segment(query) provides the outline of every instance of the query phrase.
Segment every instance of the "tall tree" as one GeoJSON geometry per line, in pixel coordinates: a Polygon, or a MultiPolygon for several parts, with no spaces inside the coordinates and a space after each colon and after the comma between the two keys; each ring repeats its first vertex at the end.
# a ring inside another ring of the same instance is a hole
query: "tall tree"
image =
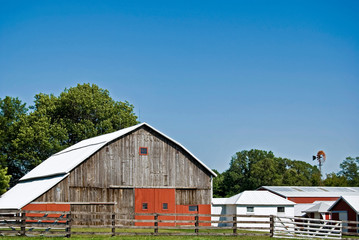
{"type": "Polygon", "coordinates": [[[233,156],[231,160],[229,169],[224,172],[224,177],[223,184],[225,188],[225,192],[227,196],[230,196],[249,189],[255,189],[258,183],[252,180],[259,176],[255,175],[259,171],[259,168],[269,163],[270,164],[274,162],[267,159],[274,159],[274,155],[271,151],[267,152],[262,150],[253,149],[251,150],[245,150],[238,152],[233,156]],[[265,161],[266,162],[257,163],[261,161],[265,161]],[[253,172],[253,166],[255,170],[253,172]]]}
{"type": "Polygon", "coordinates": [[[359,186],[359,157],[354,158],[352,157],[347,157],[340,165],[341,170],[338,175],[341,176],[345,177],[349,186],[359,186]]]}
{"type": "Polygon", "coordinates": [[[3,99],[0,99],[0,193],[3,193],[9,187],[10,175],[7,175],[8,169],[10,173],[12,173],[13,165],[14,161],[13,156],[14,147],[11,140],[15,139],[19,129],[19,123],[24,116],[26,116],[27,111],[26,104],[22,103],[18,98],[14,98],[7,96],[3,99]]]}
{"type": "Polygon", "coordinates": [[[217,175],[218,176],[213,179],[213,197],[218,198],[224,196],[225,196],[224,188],[223,183],[224,179],[224,175],[218,172],[217,170],[213,169],[212,169],[217,175]]]}
{"type": "MultiPolygon", "coordinates": [[[[53,154],[84,139],[111,132],[137,124],[137,116],[133,113],[134,106],[126,102],[121,102],[113,100],[110,96],[108,90],[101,89],[96,84],[78,84],[77,86],[67,89],[57,97],[51,94],[40,93],[35,96],[34,106],[30,107],[32,111],[26,115],[25,109],[18,107],[22,104],[12,104],[19,108],[16,120],[12,121],[9,125],[13,128],[12,135],[8,137],[8,141],[10,150],[5,158],[6,166],[8,166],[9,172],[12,176],[11,185],[13,185],[27,172],[53,154]]],[[[1,127],[2,130],[6,128],[1,127]]]]}
{"type": "Polygon", "coordinates": [[[318,168],[317,167],[303,161],[285,159],[286,163],[286,170],[283,175],[283,181],[281,185],[294,186],[319,186],[321,181],[320,178],[320,172],[318,168]]]}
{"type": "Polygon", "coordinates": [[[332,173],[327,174],[325,180],[323,182],[325,186],[337,186],[341,187],[348,186],[348,182],[346,177],[341,175],[335,174],[337,173],[332,172],[332,173]]]}
{"type": "Polygon", "coordinates": [[[274,156],[273,152],[254,149],[238,152],[232,157],[229,169],[222,173],[219,180],[214,182],[214,196],[220,197],[231,196],[245,190],[254,190],[261,186],[270,185],[274,185],[278,186],[283,185],[292,185],[296,186],[300,185],[309,186],[317,186],[320,182],[320,173],[317,167],[309,164],[305,162],[276,157],[274,156]]]}

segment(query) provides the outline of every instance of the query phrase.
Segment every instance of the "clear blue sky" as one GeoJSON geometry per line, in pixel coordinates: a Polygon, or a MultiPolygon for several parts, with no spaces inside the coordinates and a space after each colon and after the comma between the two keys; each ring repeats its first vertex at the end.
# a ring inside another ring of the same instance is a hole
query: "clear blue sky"
{"type": "Polygon", "coordinates": [[[18,97],[31,105],[35,94],[40,92],[57,95],[66,88],[74,86],[78,83],[94,83],[109,90],[115,100],[127,100],[134,105],[141,121],[147,122],[181,143],[211,168],[215,168],[221,172],[227,169],[232,155],[238,151],[255,148],[272,151],[278,156],[315,163],[310,159],[319,149],[327,152],[327,161],[322,169],[326,172],[339,171],[339,163],[348,156],[359,156],[359,1],[165,1],[54,1],[34,1],[0,0],[0,98],[7,96],[18,97]]]}

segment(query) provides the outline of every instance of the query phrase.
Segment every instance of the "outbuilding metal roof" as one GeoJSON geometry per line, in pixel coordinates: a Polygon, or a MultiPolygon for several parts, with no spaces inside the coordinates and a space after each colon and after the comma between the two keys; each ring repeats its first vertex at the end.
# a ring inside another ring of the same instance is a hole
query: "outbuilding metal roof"
{"type": "Polygon", "coordinates": [[[35,199],[55,185],[68,175],[71,171],[107,144],[141,127],[146,126],[174,143],[180,147],[196,160],[201,165],[213,176],[217,176],[216,174],[182,145],[148,124],[146,122],[111,133],[87,139],[82,141],[53,155],[43,162],[20,179],[19,183],[0,197],[0,209],[17,209],[21,208],[35,199]]]}
{"type": "Polygon", "coordinates": [[[303,204],[296,204],[294,207],[294,216],[297,217],[304,217],[306,215],[305,210],[306,210],[314,206],[316,204],[312,203],[307,203],[303,204]]]}
{"type": "Polygon", "coordinates": [[[313,204],[313,206],[303,211],[307,213],[315,212],[322,213],[326,213],[328,212],[330,207],[332,206],[335,201],[315,201],[313,204]]]}
{"type": "Polygon", "coordinates": [[[304,186],[263,186],[258,189],[258,190],[262,190],[262,189],[270,191],[284,197],[337,197],[339,198],[340,196],[347,195],[359,196],[359,187],[330,187],[316,186],[312,187],[304,186]]]}
{"type": "Polygon", "coordinates": [[[270,192],[266,191],[245,191],[241,193],[240,193],[229,198],[224,199],[224,198],[217,199],[213,199],[212,202],[213,205],[222,205],[226,204],[231,205],[252,205],[250,206],[259,205],[295,205],[295,203],[270,192]]]}

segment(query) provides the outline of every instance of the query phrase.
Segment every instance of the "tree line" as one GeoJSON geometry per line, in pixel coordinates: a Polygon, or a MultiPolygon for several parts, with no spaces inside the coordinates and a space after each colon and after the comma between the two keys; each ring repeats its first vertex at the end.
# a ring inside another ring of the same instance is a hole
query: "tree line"
{"type": "MultiPolygon", "coordinates": [[[[0,194],[4,193],[8,188],[15,185],[23,175],[52,155],[84,139],[111,132],[137,124],[137,117],[134,112],[134,106],[128,102],[115,101],[111,98],[108,90],[102,89],[94,84],[78,84],[77,86],[65,90],[58,96],[41,93],[35,95],[34,104],[28,107],[19,98],[7,96],[0,100],[0,194]]],[[[270,151],[253,149],[237,152],[231,159],[229,169],[221,173],[215,170],[218,175],[213,182],[214,197],[220,197],[231,196],[245,190],[255,189],[261,186],[270,185],[313,186],[323,185],[330,186],[359,186],[359,157],[354,158],[349,157],[341,163],[339,172],[327,174],[322,182],[318,168],[306,162],[277,157],[270,151]]]]}
{"type": "Polygon", "coordinates": [[[340,165],[340,172],[327,174],[324,180],[322,180],[320,172],[317,167],[303,161],[293,160],[285,158],[277,157],[270,151],[253,149],[251,150],[244,150],[236,153],[231,159],[229,169],[221,173],[213,169],[219,175],[213,181],[213,197],[227,197],[232,196],[246,190],[253,190],[263,186],[318,186],[322,185],[327,186],[359,186],[359,157],[354,158],[350,157],[346,158],[340,165]]]}

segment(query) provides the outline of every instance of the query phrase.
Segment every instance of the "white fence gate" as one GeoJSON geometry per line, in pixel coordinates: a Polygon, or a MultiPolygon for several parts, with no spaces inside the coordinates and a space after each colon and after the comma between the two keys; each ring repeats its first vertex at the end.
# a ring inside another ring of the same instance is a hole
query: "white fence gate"
{"type": "Polygon", "coordinates": [[[342,239],[342,222],[340,221],[325,220],[306,218],[297,218],[279,217],[273,216],[273,222],[271,228],[271,232],[273,237],[284,238],[306,238],[337,239],[342,239]]]}

